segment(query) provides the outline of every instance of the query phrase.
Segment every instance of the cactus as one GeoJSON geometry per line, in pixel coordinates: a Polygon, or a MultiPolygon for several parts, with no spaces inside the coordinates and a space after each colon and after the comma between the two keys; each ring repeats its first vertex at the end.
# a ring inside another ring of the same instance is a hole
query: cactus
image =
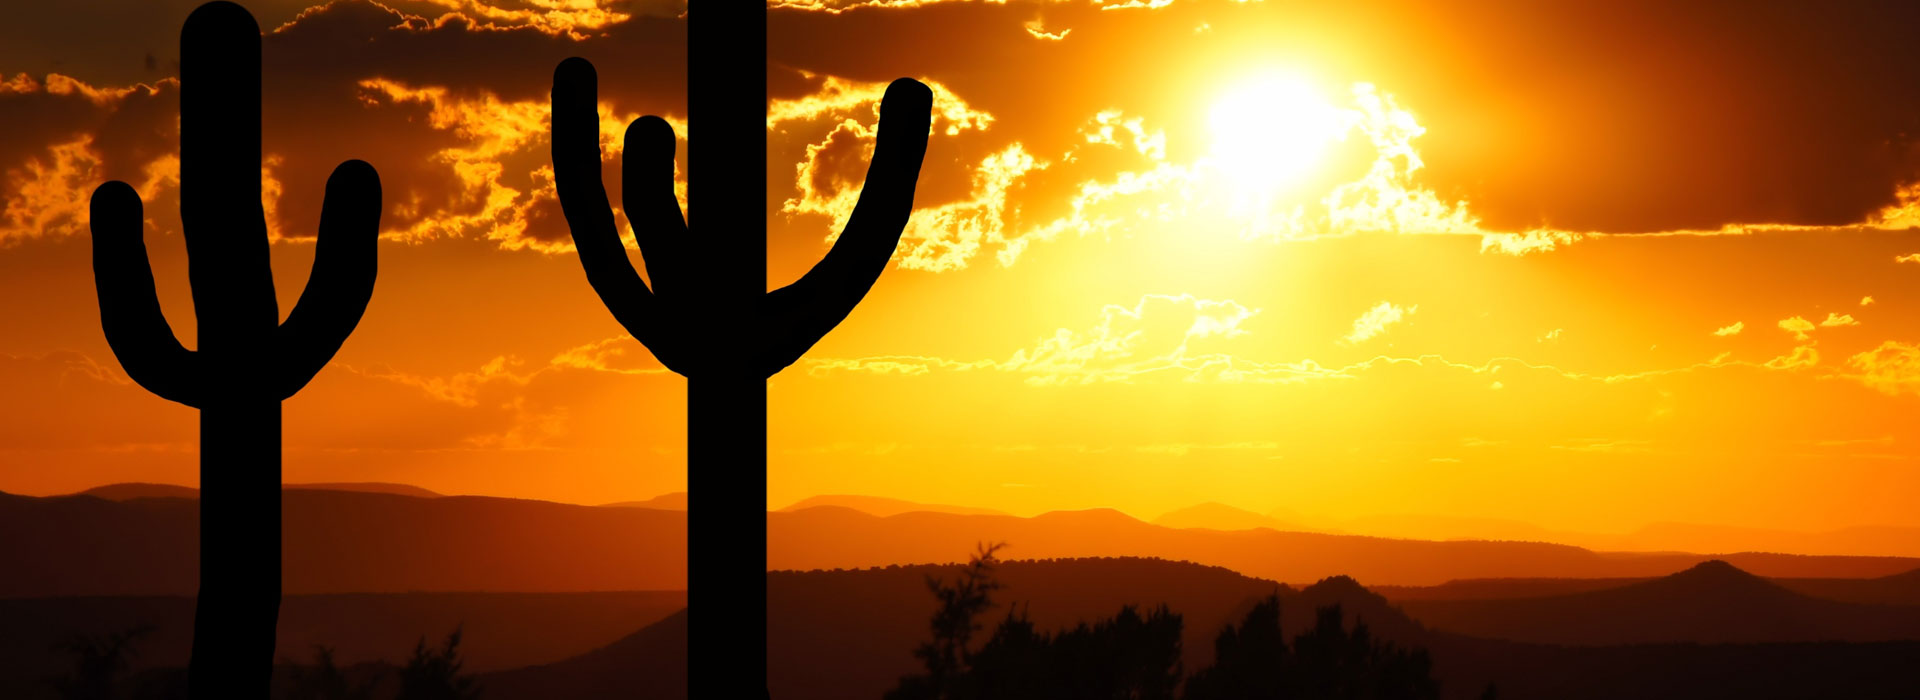
{"type": "Polygon", "coordinates": [[[250,13],[229,1],[201,5],[188,18],[181,33],[181,212],[198,334],[197,350],[185,350],[161,313],[143,241],[143,203],[132,187],[118,181],[101,184],[90,201],[94,272],[105,338],[129,376],[154,394],[201,410],[200,578],[189,672],[190,691],[193,698],[265,697],[268,693],[280,592],[281,401],[297,393],[332,357],[361,318],[374,287],[381,195],[377,172],[363,161],[347,161],[336,168],[327,184],[314,267],[307,286],[285,322],[281,324],[269,260],[270,249],[261,201],[261,33],[250,13]]]}
{"type": "Polygon", "coordinates": [[[626,129],[623,160],[623,202],[646,266],[648,282],[638,276],[620,239],[601,178],[595,70],[586,59],[569,58],[556,67],[552,97],[552,151],[558,195],[588,281],[617,320],[671,370],[688,377],[689,611],[690,696],[698,697],[763,697],[766,692],[765,526],[766,522],[766,379],[792,363],[851,312],[887,266],[908,220],[930,130],[932,97],[928,87],[904,77],[890,84],[883,99],[877,146],[859,201],[839,239],[819,264],[791,286],[766,293],[764,236],[766,199],[764,58],[765,4],[734,3],[702,7],[690,21],[689,113],[702,132],[697,158],[690,154],[690,194],[701,197],[700,236],[691,235],[673,193],[675,135],[665,120],[642,116],[626,129]]]}

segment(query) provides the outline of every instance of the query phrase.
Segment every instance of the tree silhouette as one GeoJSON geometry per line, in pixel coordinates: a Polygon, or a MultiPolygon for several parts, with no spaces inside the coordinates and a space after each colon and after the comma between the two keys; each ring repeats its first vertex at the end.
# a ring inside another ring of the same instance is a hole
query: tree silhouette
{"type": "Polygon", "coordinates": [[[459,658],[458,647],[463,633],[457,627],[448,637],[440,649],[429,648],[424,637],[420,639],[407,664],[399,672],[400,688],[395,700],[473,700],[480,696],[476,678],[461,673],[464,662],[459,658]]]}
{"type": "Polygon", "coordinates": [[[133,187],[117,180],[100,185],[90,200],[94,271],[104,335],[128,375],[155,395],[200,409],[200,583],[189,672],[189,686],[194,698],[262,697],[270,687],[280,586],[281,401],[296,394],[332,357],[360,320],[373,290],[381,199],[378,177],[371,165],[355,160],[338,165],[327,183],[314,267],[307,286],[285,322],[281,324],[269,262],[270,248],[261,202],[261,34],[247,10],[228,1],[200,5],[188,18],[181,33],[181,211],[198,332],[198,349],[185,350],[161,312],[143,239],[143,203],[133,187]]]}
{"type": "MultiPolygon", "coordinates": [[[[294,665],[289,675],[290,684],[287,700],[371,700],[379,679],[375,677],[363,683],[353,683],[334,661],[332,648],[324,645],[315,645],[315,664],[311,667],[294,665]]],[[[415,657],[419,657],[424,645],[424,637],[416,648],[415,657]]]]}
{"type": "Polygon", "coordinates": [[[118,680],[128,670],[135,644],[155,630],[152,626],[143,624],[128,629],[99,636],[76,636],[60,646],[73,655],[74,666],[72,671],[51,681],[61,700],[109,700],[115,697],[115,687],[118,680]]]}
{"type": "Polygon", "coordinates": [[[1023,609],[1011,609],[979,651],[970,651],[971,634],[981,628],[973,619],[992,606],[991,594],[1002,587],[993,577],[999,545],[983,546],[952,584],[929,576],[929,587],[941,603],[929,623],[933,638],[915,651],[927,672],[902,678],[899,685],[885,696],[889,700],[1057,700],[1171,700],[1179,686],[1182,618],[1162,605],[1144,617],[1132,606],[1123,606],[1115,617],[1055,633],[1039,631],[1023,609]]]}
{"type": "Polygon", "coordinates": [[[556,67],[552,96],[552,154],[558,195],[588,281],[615,318],[668,368],[688,378],[689,602],[698,622],[689,627],[689,652],[696,668],[715,669],[689,678],[697,695],[745,698],[765,694],[765,596],[766,379],[795,361],[852,311],[888,264],[909,216],[931,122],[931,91],[905,77],[890,84],[882,101],[879,135],[866,181],[845,228],[825,258],[794,284],[766,293],[765,246],[765,3],[719,3],[689,15],[689,118],[701,124],[700,155],[689,158],[689,196],[704,192],[699,236],[691,235],[673,192],[675,134],[663,119],[644,116],[627,126],[622,156],[622,201],[648,273],[644,282],[627,257],[601,177],[597,76],[588,60],[570,57],[556,67]]]}
{"type": "Polygon", "coordinates": [[[1280,604],[1277,594],[1258,603],[1237,628],[1229,624],[1216,639],[1216,664],[1197,672],[1187,682],[1184,697],[1190,700],[1436,700],[1439,696],[1438,683],[1432,677],[1430,659],[1424,649],[1402,649],[1396,645],[1373,639],[1365,623],[1357,620],[1351,630],[1344,627],[1340,605],[1317,609],[1315,625],[1295,638],[1289,650],[1280,627],[1280,604]]]}

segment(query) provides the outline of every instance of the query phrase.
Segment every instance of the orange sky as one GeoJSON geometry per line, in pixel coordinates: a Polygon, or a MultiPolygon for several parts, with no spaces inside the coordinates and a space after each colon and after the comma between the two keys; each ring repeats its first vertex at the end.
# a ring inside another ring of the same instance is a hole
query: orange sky
{"type": "MultiPolygon", "coordinates": [[[[837,1],[775,9],[769,39],[769,284],[786,284],[818,259],[859,186],[884,81],[909,74],[936,86],[935,134],[899,262],[844,324],[770,385],[770,505],[823,493],[857,493],[1030,512],[1109,505],[1146,518],[1205,500],[1326,519],[1408,513],[1509,518],[1563,530],[1620,531],[1662,520],[1816,530],[1868,524],[1919,525],[1920,446],[1908,421],[1920,392],[1920,256],[1920,111],[1920,51],[1896,32],[1898,17],[1765,6],[1620,5],[1603,14],[1549,14],[1529,3],[1479,2],[1439,11],[1399,2],[1326,9],[1181,0],[1171,3],[940,3],[884,9],[837,1]]],[[[552,195],[545,131],[547,79],[561,57],[584,54],[599,66],[610,158],[618,125],[641,113],[667,114],[685,137],[684,21],[673,2],[346,1],[249,3],[270,34],[265,43],[268,199],[282,309],[305,281],[324,174],[346,157],[372,161],[387,188],[379,288],[364,320],[330,367],[285,408],[287,481],[399,481],[446,491],[602,504],[684,488],[684,384],[625,336],[585,283],[552,195]]],[[[50,495],[123,480],[195,483],[195,415],[129,384],[100,335],[88,262],[85,195],[106,178],[141,188],[163,304],[183,342],[194,338],[177,210],[176,29],[193,4],[92,1],[38,7],[0,33],[0,296],[0,491],[50,495]]]]}

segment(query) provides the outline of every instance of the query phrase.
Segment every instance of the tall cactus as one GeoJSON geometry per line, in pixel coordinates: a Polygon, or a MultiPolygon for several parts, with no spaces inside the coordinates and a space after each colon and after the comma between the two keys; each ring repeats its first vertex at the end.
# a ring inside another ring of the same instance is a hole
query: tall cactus
{"type": "Polygon", "coordinates": [[[251,14],[237,4],[211,1],[189,16],[181,33],[181,212],[198,333],[197,350],[184,349],[161,312],[143,241],[143,203],[133,188],[117,180],[101,185],[90,200],[94,272],[105,337],[128,375],[157,395],[201,410],[200,579],[189,673],[193,698],[267,697],[281,587],[281,402],[295,394],[329,361],[360,320],[374,288],[381,195],[377,172],[366,163],[352,159],[336,167],[327,184],[315,261],[309,282],[284,324],[280,322],[261,198],[261,33],[251,14]]]}
{"type": "Polygon", "coordinates": [[[700,235],[691,235],[673,193],[675,135],[665,120],[644,116],[627,127],[622,161],[623,201],[652,285],[641,279],[626,256],[601,179],[596,72],[587,60],[570,57],[555,70],[552,98],[552,154],[559,197],[589,282],[616,319],[670,369],[688,377],[689,568],[691,692],[694,697],[756,698],[766,692],[765,578],[766,518],[766,379],[791,364],[850,313],[885,269],[908,220],[929,134],[932,100],[928,87],[904,77],[890,84],[882,101],[879,137],[864,187],[846,228],[822,261],[793,285],[767,293],[765,276],[766,130],[765,3],[720,3],[690,12],[689,112],[702,134],[697,158],[690,156],[690,195],[701,194],[700,235]]]}

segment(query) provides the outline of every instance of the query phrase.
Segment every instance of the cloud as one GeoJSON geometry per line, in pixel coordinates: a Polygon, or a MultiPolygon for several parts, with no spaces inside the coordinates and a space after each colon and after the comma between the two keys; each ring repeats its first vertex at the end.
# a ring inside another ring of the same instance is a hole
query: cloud
{"type": "Polygon", "coordinates": [[[1733,324],[1720,328],[1713,332],[1713,335],[1724,337],[1738,335],[1744,328],[1744,322],[1737,321],[1733,324]]]}
{"type": "Polygon", "coordinates": [[[1037,39],[1052,41],[1062,41],[1072,32],[1071,28],[1053,32],[1046,31],[1043,23],[1039,18],[1023,24],[1023,28],[1030,35],[1037,39]]]}
{"type": "Polygon", "coordinates": [[[1920,394],[1920,346],[1889,340],[1871,350],[1854,355],[1848,361],[1848,366],[1858,372],[1854,378],[1869,387],[1889,395],[1920,394]]]}
{"type": "Polygon", "coordinates": [[[1357,344],[1385,333],[1389,327],[1417,311],[1418,306],[1402,307],[1383,301],[1364,313],[1354,321],[1352,331],[1343,338],[1348,343],[1357,344]]]}
{"type": "Polygon", "coordinates": [[[1895,263],[1920,263],[1920,253],[1913,253],[1915,254],[1900,255],[1895,257],[1895,263]]]}
{"type": "Polygon", "coordinates": [[[1823,327],[1856,326],[1861,324],[1849,314],[1839,314],[1830,312],[1826,318],[1819,325],[1823,327]]]}
{"type": "MultiPolygon", "coordinates": [[[[1249,335],[1243,324],[1260,312],[1230,300],[1210,300],[1187,295],[1149,295],[1143,295],[1133,306],[1107,305],[1100,310],[1098,322],[1083,331],[1063,328],[1002,360],[959,361],[925,356],[883,356],[853,359],[807,358],[808,374],[821,378],[839,372],[860,372],[884,375],[922,376],[937,372],[966,372],[987,370],[1017,374],[1032,387],[1127,382],[1152,378],[1192,381],[1251,371],[1284,372],[1284,368],[1258,368],[1235,360],[1221,349],[1222,343],[1249,335]]],[[[1313,373],[1315,368],[1299,368],[1296,373],[1313,373]]]]}
{"type": "Polygon", "coordinates": [[[1810,333],[1817,328],[1814,324],[1799,316],[1789,318],[1779,321],[1777,325],[1781,329],[1794,333],[1796,340],[1805,341],[1810,339],[1810,333]]]}
{"type": "Polygon", "coordinates": [[[1869,306],[1875,302],[1874,297],[1870,296],[1865,296],[1860,299],[1859,306],[1869,306]]]}

